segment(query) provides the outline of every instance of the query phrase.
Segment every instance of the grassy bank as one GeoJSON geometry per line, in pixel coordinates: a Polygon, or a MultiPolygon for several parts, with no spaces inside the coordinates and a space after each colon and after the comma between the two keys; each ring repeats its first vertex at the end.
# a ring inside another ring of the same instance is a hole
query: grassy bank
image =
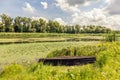
{"type": "Polygon", "coordinates": [[[0,64],[1,67],[8,64],[16,62],[18,63],[22,63],[20,64],[27,62],[28,64],[31,63],[38,61],[36,60],[42,57],[46,57],[46,55],[52,51],[57,50],[55,49],[60,49],[72,46],[76,46],[89,45],[94,45],[100,42],[86,42],[82,41],[84,42],[53,42],[37,43],[31,43],[17,44],[1,45],[0,46],[0,52],[1,50],[0,55],[0,62],[1,66],[0,64]]]}
{"type": "MultiPolygon", "coordinates": [[[[3,71],[1,72],[0,77],[1,80],[24,80],[22,79],[27,80],[119,80],[120,78],[119,73],[120,75],[120,68],[119,70],[120,62],[120,43],[106,43],[104,44],[95,45],[99,47],[98,53],[95,54],[97,59],[98,60],[94,63],[96,64],[91,64],[80,66],[73,66],[69,67],[65,66],[56,66],[58,67],[52,66],[44,65],[41,63],[37,63],[25,66],[25,65],[16,64],[12,64],[5,67],[3,71]]],[[[91,48],[87,49],[84,49],[84,51],[90,51],[91,48]]]]}
{"type": "Polygon", "coordinates": [[[102,36],[106,34],[73,34],[59,33],[0,33],[0,38],[37,38],[50,37],[75,37],[88,36],[102,36]]]}
{"type": "Polygon", "coordinates": [[[21,43],[32,43],[47,42],[63,42],[78,41],[76,42],[81,41],[103,41],[104,39],[103,35],[106,35],[104,34],[71,34],[59,33],[61,34],[57,33],[0,33],[0,44],[6,44],[21,43]]]}

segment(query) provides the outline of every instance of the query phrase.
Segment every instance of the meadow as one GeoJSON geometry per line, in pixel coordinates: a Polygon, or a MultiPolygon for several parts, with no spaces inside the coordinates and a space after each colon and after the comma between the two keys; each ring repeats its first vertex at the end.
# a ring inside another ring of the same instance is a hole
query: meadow
{"type": "MultiPolygon", "coordinates": [[[[24,64],[13,63],[6,66],[5,66],[3,70],[0,74],[0,79],[3,80],[119,80],[120,78],[119,73],[120,75],[120,67],[119,69],[120,63],[120,44],[118,41],[117,43],[113,42],[114,43],[97,44],[96,45],[97,48],[95,50],[93,45],[92,50],[92,52],[97,51],[97,53],[93,55],[95,55],[97,59],[97,60],[94,64],[90,64],[77,66],[60,66],[44,65],[41,63],[33,63],[28,65],[24,64]]],[[[84,51],[91,51],[89,47],[88,49],[84,51]]]]}
{"type": "Polygon", "coordinates": [[[105,35],[103,34],[72,34],[58,33],[0,33],[0,44],[4,44],[19,43],[33,43],[48,42],[64,42],[79,41],[100,41],[104,40],[105,35]]]}
{"type": "MultiPolygon", "coordinates": [[[[120,75],[120,67],[119,69],[120,63],[120,58],[119,60],[120,54],[120,42],[113,42],[93,41],[77,41],[71,40],[73,41],[66,41],[60,42],[62,41],[54,42],[41,42],[35,43],[37,42],[27,43],[20,43],[16,44],[12,43],[8,44],[0,44],[0,80],[119,80],[120,78],[119,73],[120,75]],[[97,61],[93,64],[91,64],[76,66],[60,66],[44,65],[41,63],[37,63],[37,60],[40,58],[51,56],[55,56],[59,55],[56,53],[58,53],[61,55],[58,56],[63,56],[63,55],[67,56],[64,54],[62,54],[65,50],[70,49],[68,50],[71,54],[67,54],[68,56],[72,54],[72,52],[74,53],[74,48],[78,49],[77,50],[77,56],[86,56],[91,55],[96,56],[97,61]]],[[[47,34],[41,34],[33,33],[30,35],[28,35],[32,33],[25,33],[28,37],[21,37],[24,35],[21,35],[22,33],[1,33],[0,36],[1,39],[21,39],[26,38],[24,39],[33,38],[39,38],[41,41],[41,38],[45,38],[45,40],[49,40],[54,38],[58,40],[58,39],[65,38],[70,38],[93,37],[101,37],[105,35],[105,34],[80,34],[74,34],[76,35],[70,34],[57,34],[51,33],[54,35],[47,37],[49,36],[40,36],[43,35],[49,35],[47,34]],[[4,34],[5,36],[2,35],[4,34]],[[52,36],[55,35],[54,37],[52,36]]]]}
{"type": "Polygon", "coordinates": [[[0,52],[1,50],[0,55],[0,64],[1,64],[0,66],[2,66],[6,64],[14,63],[15,62],[19,63],[23,63],[25,62],[30,63],[34,61],[35,63],[35,60],[38,61],[36,60],[42,57],[46,57],[47,54],[54,50],[59,49],[60,49],[72,46],[78,46],[91,44],[95,43],[93,44],[97,43],[96,44],[100,42],[45,42],[43,43],[31,43],[15,44],[8,44],[0,45],[0,52]]]}

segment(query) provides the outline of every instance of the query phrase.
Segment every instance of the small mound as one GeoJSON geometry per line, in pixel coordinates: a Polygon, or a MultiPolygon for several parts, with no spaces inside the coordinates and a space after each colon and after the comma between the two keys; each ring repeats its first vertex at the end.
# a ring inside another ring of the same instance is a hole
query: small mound
{"type": "Polygon", "coordinates": [[[94,46],[86,45],[88,46],[74,47],[70,47],[64,48],[60,50],[57,50],[53,51],[47,55],[47,58],[59,57],[72,56],[94,56],[101,51],[106,50],[102,45],[102,47],[100,46],[94,46]]]}

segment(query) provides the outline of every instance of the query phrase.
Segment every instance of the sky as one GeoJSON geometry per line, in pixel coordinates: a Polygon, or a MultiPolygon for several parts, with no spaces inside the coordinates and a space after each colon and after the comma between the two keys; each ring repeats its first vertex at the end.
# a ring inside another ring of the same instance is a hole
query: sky
{"type": "Polygon", "coordinates": [[[37,19],[42,18],[46,20],[51,20],[60,22],[60,24],[69,25],[73,25],[77,24],[82,25],[98,25],[105,26],[109,28],[111,28],[117,30],[119,29],[120,31],[120,0],[0,0],[0,14],[6,14],[14,18],[14,17],[19,16],[25,17],[29,17],[33,19],[37,19]]]}

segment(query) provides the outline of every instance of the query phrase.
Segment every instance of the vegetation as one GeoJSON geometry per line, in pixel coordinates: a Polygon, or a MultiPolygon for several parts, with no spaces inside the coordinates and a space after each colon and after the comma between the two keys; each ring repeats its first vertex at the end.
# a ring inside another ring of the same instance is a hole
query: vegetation
{"type": "Polygon", "coordinates": [[[117,41],[117,38],[116,33],[109,33],[106,37],[106,41],[108,42],[112,42],[115,41],[113,42],[117,41]]]}
{"type": "MultiPolygon", "coordinates": [[[[97,60],[95,63],[96,64],[91,64],[80,66],[73,66],[69,67],[65,66],[55,66],[57,67],[52,66],[44,65],[41,63],[37,63],[29,65],[26,66],[15,63],[7,66],[4,69],[0,74],[0,79],[3,80],[9,79],[10,80],[43,80],[76,80],[119,80],[120,78],[119,73],[120,75],[119,65],[120,67],[120,43],[118,42],[111,42],[113,43],[98,44],[100,45],[92,46],[84,46],[85,48],[87,47],[88,49],[83,49],[83,52],[88,52],[90,51],[94,52],[94,47],[98,52],[94,54],[96,56],[97,60]]],[[[82,55],[87,55],[85,54],[87,53],[83,54],[81,51],[82,55]]],[[[89,54],[91,54],[90,52],[89,54]]]]}
{"type": "Polygon", "coordinates": [[[95,37],[100,37],[105,35],[107,34],[98,33],[100,34],[74,34],[60,33],[0,33],[0,37],[1,39],[5,38],[3,39],[8,39],[13,38],[11,39],[18,38],[25,38],[23,39],[28,38],[59,38],[64,37],[62,38],[71,37],[71,38],[78,37],[84,37],[88,36],[95,37]]]}
{"type": "Polygon", "coordinates": [[[7,44],[1,45],[0,46],[0,52],[1,50],[0,55],[0,72],[2,67],[3,68],[6,65],[16,62],[16,63],[28,65],[35,62],[40,58],[46,57],[48,53],[49,53],[57,49],[60,49],[72,46],[76,46],[89,45],[93,45],[93,43],[96,44],[100,42],[86,42],[82,41],[80,42],[52,42],[36,43],[31,43],[17,44],[13,44],[5,45],[7,44]]]}
{"type": "Polygon", "coordinates": [[[67,56],[96,56],[96,54],[101,52],[102,51],[107,50],[105,49],[104,48],[104,47],[100,45],[99,46],[97,45],[98,46],[94,45],[90,46],[92,45],[86,45],[84,46],[74,47],[70,47],[64,48],[60,50],[56,50],[47,55],[47,57],[60,57],[64,56],[62,57],[67,56]]]}
{"type": "Polygon", "coordinates": [[[87,41],[103,41],[105,34],[73,34],[59,33],[0,33],[0,44],[9,44],[18,43],[16,44],[20,43],[18,44],[23,43],[32,43],[47,42],[72,42],[87,41]]]}
{"type": "Polygon", "coordinates": [[[50,20],[47,23],[46,21],[42,19],[36,20],[32,20],[31,18],[23,17],[19,17],[19,16],[15,18],[14,19],[9,16],[5,14],[2,14],[0,17],[2,19],[2,23],[0,23],[0,32],[31,32],[35,33],[33,32],[46,33],[75,33],[73,34],[78,33],[106,33],[111,32],[111,29],[105,27],[99,26],[89,25],[89,26],[71,25],[73,26],[67,25],[62,25],[58,22],[50,20]]]}
{"type": "Polygon", "coordinates": [[[58,22],[50,20],[47,23],[46,21],[42,19],[36,20],[32,20],[31,18],[23,17],[15,17],[14,19],[9,16],[5,14],[1,14],[0,17],[2,21],[3,22],[0,22],[0,53],[0,80],[119,80],[120,78],[119,73],[120,75],[120,68],[119,70],[120,62],[120,42],[114,42],[119,39],[120,35],[119,36],[119,31],[114,31],[112,34],[112,30],[108,28],[100,26],[88,25],[90,26],[70,25],[62,25],[58,22]],[[41,63],[36,63],[39,58],[48,57],[60,57],[63,56],[96,56],[97,61],[93,64],[84,65],[78,66],[60,66],[44,65],[41,63]],[[10,43],[8,42],[13,43],[23,43],[25,44],[11,44],[7,45],[5,44],[1,45],[1,43],[10,43]],[[104,40],[106,40],[104,42],[103,40],[103,36],[106,36],[104,40]],[[23,42],[35,42],[33,43],[26,43],[23,42]],[[42,42],[40,43],[35,43],[37,42],[42,42]],[[100,41],[103,41],[102,44],[100,41]],[[106,34],[106,33],[110,33],[110,34],[106,34]],[[68,33],[73,33],[71,34],[68,33]]]}

